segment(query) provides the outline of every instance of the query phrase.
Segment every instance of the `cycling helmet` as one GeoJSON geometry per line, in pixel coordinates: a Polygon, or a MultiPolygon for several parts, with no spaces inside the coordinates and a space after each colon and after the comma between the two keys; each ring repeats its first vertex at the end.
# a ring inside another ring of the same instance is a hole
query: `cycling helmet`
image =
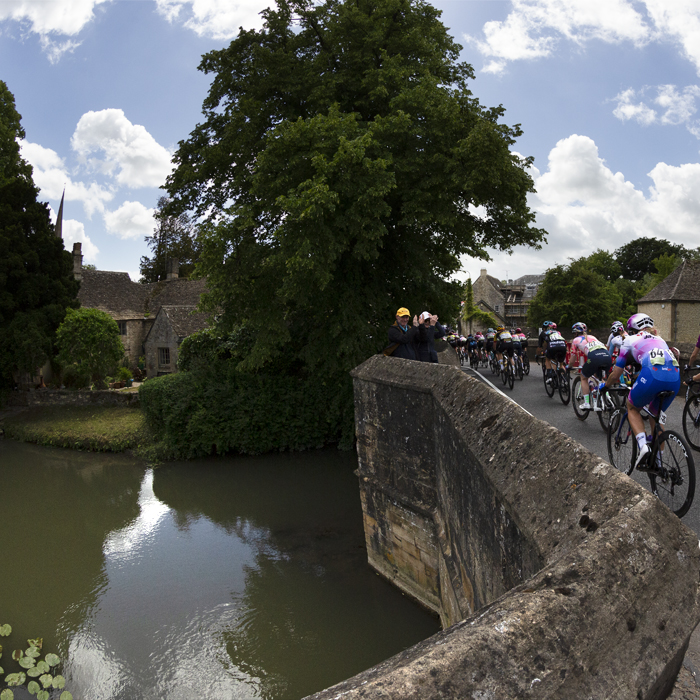
{"type": "Polygon", "coordinates": [[[557,328],[557,324],[554,322],[550,322],[549,325],[549,329],[552,330],[556,330],[557,328]]]}
{"type": "Polygon", "coordinates": [[[623,324],[619,321],[614,321],[611,326],[611,333],[614,335],[620,334],[619,333],[624,330],[624,328],[623,324]]]}
{"type": "Polygon", "coordinates": [[[542,325],[545,329],[552,325],[552,322],[550,321],[544,321],[542,325]]]}
{"type": "Polygon", "coordinates": [[[647,314],[641,313],[633,314],[628,320],[627,325],[628,330],[633,333],[636,333],[645,328],[650,328],[654,326],[654,321],[647,314]]]}
{"type": "Polygon", "coordinates": [[[522,333],[521,327],[520,329],[519,327],[515,329],[515,332],[518,333],[522,333]]]}
{"type": "Polygon", "coordinates": [[[581,322],[576,322],[572,327],[572,331],[575,333],[579,334],[583,334],[587,333],[587,327],[585,323],[581,322]]]}
{"type": "Polygon", "coordinates": [[[501,325],[500,325],[495,328],[496,332],[499,333],[505,330],[505,327],[501,325]]]}
{"type": "Polygon", "coordinates": [[[495,332],[493,328],[488,328],[487,331],[487,333],[491,333],[495,332]]]}

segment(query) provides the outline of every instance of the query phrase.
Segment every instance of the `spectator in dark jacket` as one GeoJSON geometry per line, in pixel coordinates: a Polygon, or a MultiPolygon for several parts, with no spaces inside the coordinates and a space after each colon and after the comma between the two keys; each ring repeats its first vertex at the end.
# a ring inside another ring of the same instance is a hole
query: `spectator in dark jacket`
{"type": "Polygon", "coordinates": [[[418,342],[417,351],[418,349],[418,357],[419,361],[438,363],[438,359],[434,344],[434,340],[445,336],[446,332],[443,326],[439,324],[437,315],[432,315],[427,310],[421,314],[425,327],[425,339],[418,342]]]}
{"type": "Polygon", "coordinates": [[[384,351],[384,355],[413,360],[418,360],[417,349],[417,343],[425,340],[425,329],[424,320],[421,315],[420,321],[415,315],[413,321],[413,326],[409,326],[410,314],[409,310],[402,306],[397,312],[395,323],[388,330],[388,335],[389,345],[384,351]]]}

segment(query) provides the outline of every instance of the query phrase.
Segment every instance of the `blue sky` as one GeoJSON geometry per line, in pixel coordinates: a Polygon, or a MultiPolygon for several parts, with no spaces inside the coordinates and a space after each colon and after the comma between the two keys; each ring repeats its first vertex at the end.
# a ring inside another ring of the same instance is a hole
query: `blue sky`
{"type": "MultiPolygon", "coordinates": [[[[641,235],[661,237],[696,248],[700,240],[700,0],[440,0],[435,2],[449,31],[464,48],[461,58],[475,66],[474,94],[487,106],[504,104],[507,124],[521,123],[524,132],[515,149],[536,159],[532,173],[538,191],[529,198],[539,225],[548,231],[548,241],[541,251],[518,247],[511,256],[494,250],[492,262],[464,259],[464,275],[478,276],[481,266],[500,278],[543,272],[546,268],[601,248],[611,251],[641,235]]],[[[101,269],[128,271],[137,280],[139,260],[147,251],[143,237],[154,229],[152,215],[178,141],[186,138],[199,119],[210,80],[196,69],[202,53],[226,46],[241,27],[259,26],[264,0],[0,0],[0,77],[14,94],[26,133],[22,154],[32,164],[41,195],[56,212],[65,183],[64,234],[67,249],[81,240],[86,260],[101,269]]]]}

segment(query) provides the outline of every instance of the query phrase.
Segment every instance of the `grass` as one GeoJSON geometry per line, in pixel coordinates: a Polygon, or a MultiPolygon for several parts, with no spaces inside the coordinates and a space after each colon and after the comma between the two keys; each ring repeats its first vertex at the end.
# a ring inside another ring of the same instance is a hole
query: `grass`
{"type": "Polygon", "coordinates": [[[38,406],[6,417],[1,425],[7,437],[46,446],[61,447],[88,451],[111,452],[122,452],[126,450],[146,450],[153,445],[153,440],[147,428],[142,410],[135,408],[95,406],[38,406]]]}

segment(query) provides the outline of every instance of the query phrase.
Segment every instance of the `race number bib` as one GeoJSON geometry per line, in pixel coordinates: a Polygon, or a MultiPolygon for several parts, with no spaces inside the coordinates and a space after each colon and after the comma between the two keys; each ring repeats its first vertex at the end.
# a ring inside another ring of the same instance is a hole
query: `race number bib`
{"type": "Polygon", "coordinates": [[[555,341],[560,341],[564,340],[563,336],[556,331],[555,331],[550,334],[548,339],[550,342],[555,341]]]}
{"type": "Polygon", "coordinates": [[[588,352],[589,352],[600,349],[607,349],[604,344],[599,341],[597,341],[590,344],[589,344],[588,348],[588,352]]]}
{"type": "Polygon", "coordinates": [[[663,365],[666,363],[667,359],[671,359],[673,366],[679,366],[673,354],[660,348],[653,348],[649,353],[650,364],[655,365],[663,365]]]}

